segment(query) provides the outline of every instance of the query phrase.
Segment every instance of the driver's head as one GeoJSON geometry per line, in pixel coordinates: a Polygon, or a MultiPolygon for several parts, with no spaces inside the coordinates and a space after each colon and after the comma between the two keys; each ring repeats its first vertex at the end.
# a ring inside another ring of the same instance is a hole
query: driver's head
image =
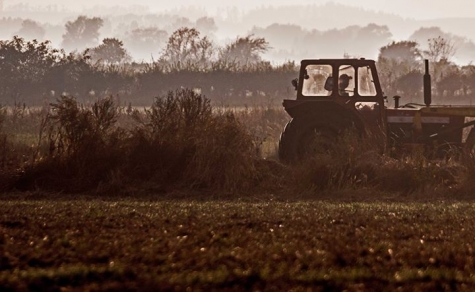
{"type": "Polygon", "coordinates": [[[352,77],[346,74],[343,74],[339,76],[339,82],[338,80],[339,88],[340,89],[344,89],[348,87],[349,86],[349,82],[352,77]]]}

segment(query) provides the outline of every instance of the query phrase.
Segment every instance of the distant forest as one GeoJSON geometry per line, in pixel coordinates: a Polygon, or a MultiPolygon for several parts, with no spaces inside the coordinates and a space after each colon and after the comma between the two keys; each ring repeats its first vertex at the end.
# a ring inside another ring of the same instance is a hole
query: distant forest
{"type": "MultiPolygon", "coordinates": [[[[222,105],[248,105],[256,103],[278,104],[281,100],[294,94],[289,81],[296,77],[300,58],[342,58],[363,57],[376,59],[383,88],[388,96],[399,94],[409,102],[416,102],[420,98],[422,83],[422,59],[431,60],[435,101],[467,104],[475,93],[475,67],[470,62],[475,59],[475,44],[467,38],[444,31],[438,26],[422,27],[415,30],[404,40],[395,41],[389,26],[372,23],[329,28],[330,23],[318,30],[304,23],[312,13],[324,19],[330,18],[315,6],[299,7],[268,8],[265,18],[262,9],[243,14],[231,9],[224,12],[226,18],[214,18],[200,15],[200,11],[180,11],[181,14],[149,14],[139,11],[123,14],[118,11],[108,16],[63,15],[65,20],[55,24],[39,21],[46,16],[59,16],[62,12],[52,6],[43,11],[29,11],[27,6],[8,10],[9,17],[0,18],[0,72],[2,80],[0,84],[0,104],[12,104],[25,103],[29,105],[47,104],[63,94],[72,95],[86,103],[108,95],[114,95],[121,104],[148,105],[151,98],[177,88],[192,88],[210,97],[214,103],[222,105]],[[299,15],[301,24],[265,23],[279,17],[282,9],[293,15],[299,15]],[[241,35],[233,26],[237,23],[248,23],[248,30],[241,35]],[[16,10],[21,11],[32,18],[15,17],[16,10]]],[[[343,15],[356,12],[340,5],[330,4],[324,7],[326,11],[343,15]]],[[[358,11],[372,20],[382,16],[366,11],[358,11]]],[[[397,21],[393,15],[392,24],[397,21]]]]}
{"type": "MultiPolygon", "coordinates": [[[[93,7],[83,10],[82,15],[101,20],[94,29],[95,35],[84,39],[79,36],[76,42],[68,42],[65,38],[67,34],[66,25],[79,17],[78,12],[67,11],[64,7],[53,5],[42,7],[32,7],[22,3],[6,7],[0,14],[0,39],[11,39],[15,34],[28,40],[51,41],[54,47],[63,48],[68,52],[98,45],[106,38],[120,39],[135,62],[150,62],[162,53],[171,34],[181,27],[195,28],[217,46],[224,46],[235,40],[235,36],[245,36],[250,34],[265,38],[269,43],[269,48],[263,55],[264,59],[276,63],[307,58],[335,58],[345,55],[377,58],[379,48],[393,41],[409,40],[419,42],[421,50],[427,50],[429,39],[440,36],[454,43],[456,50],[453,60],[460,65],[465,65],[475,60],[475,30],[475,19],[438,19],[421,21],[403,18],[396,15],[362,9],[329,2],[325,4],[293,5],[274,7],[264,6],[246,12],[230,7],[211,15],[201,7],[190,7],[158,13],[151,13],[147,7],[137,5],[130,7],[93,7]]],[[[89,32],[80,30],[76,32],[85,34],[89,32]]]]}

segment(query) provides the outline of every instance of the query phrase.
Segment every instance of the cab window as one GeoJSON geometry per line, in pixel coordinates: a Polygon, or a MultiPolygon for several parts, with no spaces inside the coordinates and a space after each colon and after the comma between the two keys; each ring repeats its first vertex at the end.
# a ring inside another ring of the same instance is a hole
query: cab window
{"type": "Polygon", "coordinates": [[[354,96],[355,92],[355,84],[354,80],[355,76],[355,68],[350,65],[343,65],[339,67],[338,82],[338,92],[340,96],[354,96]]]}
{"type": "Polygon", "coordinates": [[[376,94],[376,90],[372,73],[371,68],[368,66],[364,66],[366,67],[362,67],[358,68],[358,94],[361,96],[375,96],[376,94]]]}
{"type": "Polygon", "coordinates": [[[327,96],[331,94],[331,91],[327,83],[326,87],[327,80],[332,74],[332,67],[329,65],[306,65],[305,72],[303,81],[302,94],[305,96],[327,96]]]}

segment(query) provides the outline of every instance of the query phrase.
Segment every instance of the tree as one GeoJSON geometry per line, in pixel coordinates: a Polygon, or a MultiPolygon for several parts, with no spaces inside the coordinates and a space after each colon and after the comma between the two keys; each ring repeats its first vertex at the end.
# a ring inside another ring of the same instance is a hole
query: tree
{"type": "Polygon", "coordinates": [[[437,84],[438,94],[439,96],[443,96],[454,97],[459,90],[462,94],[463,92],[463,77],[459,69],[455,71],[451,72],[443,76],[439,82],[437,84]]]}
{"type": "Polygon", "coordinates": [[[0,99],[5,100],[11,99],[17,101],[31,96],[40,97],[44,92],[43,82],[49,71],[53,67],[61,60],[62,52],[51,48],[49,41],[39,42],[37,40],[27,41],[19,37],[15,37],[11,40],[7,41],[0,41],[0,76],[2,76],[2,81],[0,84],[0,99]]]}
{"type": "Polygon", "coordinates": [[[130,61],[131,57],[130,56],[123,46],[123,42],[115,38],[105,38],[102,44],[94,48],[90,49],[89,53],[92,61],[107,64],[118,64],[130,61]]]}
{"type": "Polygon", "coordinates": [[[261,61],[261,57],[260,54],[266,52],[270,48],[268,42],[263,38],[254,37],[253,35],[249,35],[245,37],[238,37],[235,41],[230,44],[226,45],[224,49],[220,53],[219,59],[223,62],[228,63],[235,63],[241,66],[245,66],[255,64],[261,61]]]}
{"type": "Polygon", "coordinates": [[[213,53],[213,46],[207,37],[200,38],[200,32],[193,28],[184,27],[175,31],[170,37],[165,50],[160,60],[160,61],[174,69],[178,70],[194,68],[200,69],[204,69],[208,67],[213,53]]]}
{"type": "Polygon", "coordinates": [[[265,38],[268,41],[273,44],[273,46],[290,51],[294,50],[299,45],[297,41],[303,40],[306,34],[309,34],[299,26],[294,24],[285,24],[273,23],[265,28],[255,27],[252,28],[251,33],[257,36],[265,38]]]}
{"type": "Polygon", "coordinates": [[[416,71],[412,71],[400,77],[396,80],[397,88],[397,93],[402,95],[404,97],[408,97],[410,102],[412,102],[420,97],[422,91],[423,83],[423,76],[421,72],[416,71]]]}
{"type": "Polygon", "coordinates": [[[452,42],[451,41],[439,36],[440,37],[429,39],[429,46],[428,50],[424,51],[424,56],[430,61],[432,65],[431,67],[433,80],[437,83],[443,78],[444,72],[447,73],[453,69],[454,65],[450,60],[454,55],[456,50],[452,42]]]}
{"type": "Polygon", "coordinates": [[[409,38],[409,40],[414,41],[418,43],[422,46],[423,49],[427,49],[428,45],[428,40],[439,37],[441,37],[446,38],[450,36],[444,32],[438,27],[421,27],[412,34],[409,38]]]}
{"type": "Polygon", "coordinates": [[[423,27],[413,33],[409,39],[414,40],[420,43],[423,50],[429,50],[430,42],[434,42],[434,39],[442,38],[446,41],[449,41],[454,48],[456,48],[456,52],[450,57],[456,57],[458,63],[462,63],[467,64],[475,60],[475,44],[471,40],[464,37],[447,33],[443,31],[438,27],[433,27],[425,28],[423,27]]]}
{"type": "Polygon", "coordinates": [[[464,66],[461,68],[462,80],[463,84],[462,86],[464,95],[475,95],[475,65],[466,65],[468,66],[464,66]]]}
{"type": "Polygon", "coordinates": [[[185,17],[176,17],[171,24],[166,29],[169,31],[175,31],[180,29],[181,28],[189,27],[193,27],[194,25],[191,20],[185,17]]]}
{"type": "Polygon", "coordinates": [[[217,27],[213,18],[206,17],[202,17],[196,20],[196,29],[201,32],[202,32],[206,35],[210,35],[214,34],[217,30],[217,27]]]}
{"type": "Polygon", "coordinates": [[[75,49],[80,50],[97,45],[99,36],[99,30],[103,25],[103,20],[98,17],[89,18],[85,16],[80,16],[74,21],[68,21],[65,26],[66,28],[66,32],[63,36],[63,40],[62,45],[66,50],[70,51],[75,49]]]}
{"type": "Polygon", "coordinates": [[[422,54],[418,47],[420,45],[414,41],[403,41],[397,42],[393,41],[393,42],[381,48],[380,47],[380,52],[378,57],[378,61],[381,61],[383,59],[391,59],[399,62],[412,63],[417,63],[421,61],[422,54]]]}
{"type": "Polygon", "coordinates": [[[474,61],[475,59],[475,43],[469,39],[463,38],[462,41],[457,41],[454,43],[457,47],[456,58],[458,63],[461,64],[468,64],[474,61]]]}
{"type": "Polygon", "coordinates": [[[28,39],[35,39],[40,40],[44,39],[45,33],[45,29],[40,25],[36,22],[32,20],[27,19],[22,22],[21,27],[15,34],[23,38],[28,39]]]}
{"type": "Polygon", "coordinates": [[[429,39],[428,44],[429,47],[428,50],[424,51],[424,55],[433,63],[436,63],[442,61],[449,61],[454,55],[456,51],[455,47],[452,41],[439,36],[438,37],[429,39]]]}
{"type": "Polygon", "coordinates": [[[393,41],[393,42],[381,48],[378,58],[378,68],[380,80],[383,87],[388,95],[396,95],[397,89],[395,82],[397,80],[402,76],[409,73],[409,72],[418,70],[421,66],[422,54],[418,47],[418,43],[411,41],[403,41],[397,42],[393,41]]]}
{"type": "Polygon", "coordinates": [[[135,59],[150,60],[152,53],[156,53],[164,49],[168,37],[168,33],[166,31],[158,29],[157,27],[149,27],[147,28],[138,28],[134,29],[128,33],[124,41],[124,45],[128,48],[135,59]]]}
{"type": "Polygon", "coordinates": [[[379,25],[371,23],[364,27],[359,28],[359,26],[355,36],[348,39],[353,41],[349,45],[348,49],[352,49],[351,50],[353,54],[358,54],[363,56],[374,53],[374,49],[373,51],[372,48],[377,48],[384,44],[386,44],[391,40],[392,34],[389,29],[386,25],[379,25]]]}

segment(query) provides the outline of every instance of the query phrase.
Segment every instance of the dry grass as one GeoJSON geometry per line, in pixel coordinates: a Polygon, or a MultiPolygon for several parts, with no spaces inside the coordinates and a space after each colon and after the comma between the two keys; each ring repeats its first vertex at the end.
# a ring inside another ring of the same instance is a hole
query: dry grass
{"type": "Polygon", "coordinates": [[[352,190],[366,190],[403,195],[435,196],[442,193],[458,197],[468,197],[473,187],[474,157],[430,160],[416,149],[396,158],[388,154],[383,138],[372,136],[361,139],[349,132],[341,137],[330,155],[319,154],[297,165],[283,165],[275,160],[280,132],[289,118],[281,108],[267,107],[243,108],[231,110],[213,110],[208,99],[190,90],[183,89],[155,99],[151,107],[145,110],[117,107],[111,98],[102,99],[89,106],[80,105],[74,98],[64,97],[48,107],[34,111],[21,106],[9,112],[2,110],[0,134],[1,189],[42,190],[72,192],[94,192],[104,194],[120,191],[127,193],[139,190],[166,193],[176,189],[216,191],[236,194],[270,192],[316,193],[352,190]]]}
{"type": "Polygon", "coordinates": [[[385,194],[389,193],[406,196],[432,198],[440,198],[441,195],[461,198],[467,195],[472,181],[469,174],[473,169],[473,159],[460,159],[460,153],[455,153],[442,159],[429,159],[419,149],[394,157],[387,150],[383,140],[373,135],[362,138],[352,132],[348,132],[339,139],[330,153],[321,153],[309,158],[304,161],[293,166],[292,183],[297,191],[313,190],[313,192],[343,191],[348,190],[352,191],[363,190],[385,194]]]}
{"type": "Polygon", "coordinates": [[[55,191],[78,192],[96,190],[103,192],[139,187],[146,183],[156,189],[185,188],[199,189],[206,188],[232,191],[249,189],[257,183],[258,177],[255,165],[257,158],[254,141],[232,112],[225,112],[217,114],[213,113],[208,99],[188,89],[168,93],[166,97],[157,97],[150,108],[144,111],[133,110],[126,113],[131,124],[126,129],[118,125],[122,110],[117,108],[110,97],[100,100],[89,107],[77,103],[74,98],[63,97],[52,105],[42,129],[44,142],[48,145],[47,151],[43,151],[33,163],[21,165],[22,169],[15,186],[20,189],[38,189],[55,191]]]}
{"type": "Polygon", "coordinates": [[[245,127],[248,132],[253,136],[257,149],[256,149],[260,157],[266,159],[271,159],[278,160],[278,147],[280,135],[285,125],[289,120],[290,118],[283,108],[270,105],[266,106],[262,106],[246,107],[236,111],[236,115],[245,127]]]}

